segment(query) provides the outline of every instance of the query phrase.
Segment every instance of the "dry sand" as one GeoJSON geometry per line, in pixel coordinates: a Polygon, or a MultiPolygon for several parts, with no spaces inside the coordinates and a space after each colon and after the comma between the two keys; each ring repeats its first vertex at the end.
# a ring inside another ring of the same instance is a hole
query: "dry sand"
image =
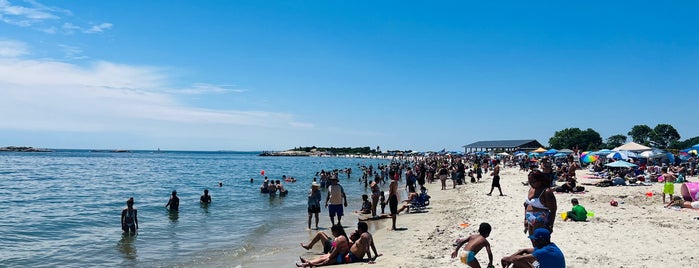
{"type": "MultiPolygon", "coordinates": [[[[567,267],[699,267],[699,219],[699,210],[678,210],[663,208],[662,199],[662,183],[651,186],[599,187],[585,185],[587,192],[583,194],[556,194],[559,212],[571,210],[570,198],[579,198],[580,204],[596,214],[586,222],[564,222],[557,216],[551,240],[558,245],[565,255],[567,267]],[[613,198],[619,202],[619,206],[613,208],[609,203],[613,198]],[[649,191],[655,193],[651,199],[646,196],[649,191]]],[[[505,168],[501,173],[501,183],[505,197],[497,196],[497,188],[492,196],[485,196],[490,189],[490,176],[485,176],[480,183],[462,185],[453,190],[448,180],[448,190],[441,191],[438,183],[428,184],[429,194],[433,197],[427,213],[399,214],[396,226],[406,228],[401,231],[389,231],[385,228],[390,226],[390,219],[379,221],[374,236],[378,251],[384,255],[379,257],[376,264],[359,263],[346,265],[341,267],[371,266],[382,267],[466,267],[459,260],[450,257],[455,239],[476,233],[480,222],[488,222],[494,228],[489,238],[494,256],[493,265],[500,267],[500,259],[523,247],[532,247],[523,230],[523,202],[529,187],[522,184],[526,179],[526,174],[515,168],[505,168]],[[461,223],[468,223],[468,227],[461,227],[461,223]]],[[[484,268],[488,261],[487,253],[483,250],[475,256],[484,268]]],[[[577,177],[582,178],[587,171],[580,170],[577,177]]],[[[696,176],[689,181],[697,181],[696,176]]],[[[679,185],[674,189],[679,193],[679,185]]]]}

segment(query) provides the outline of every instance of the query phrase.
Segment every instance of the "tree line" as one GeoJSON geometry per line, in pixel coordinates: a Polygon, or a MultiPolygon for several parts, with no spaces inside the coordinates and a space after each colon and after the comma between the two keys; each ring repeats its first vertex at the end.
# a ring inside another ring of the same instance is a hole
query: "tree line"
{"type": "Polygon", "coordinates": [[[673,126],[668,124],[659,124],[652,128],[646,125],[634,125],[627,134],[628,136],[621,134],[616,134],[609,137],[604,141],[598,132],[590,128],[583,130],[576,128],[568,128],[555,132],[553,136],[549,139],[549,145],[553,148],[577,148],[584,151],[601,149],[605,148],[610,149],[617,147],[626,143],[629,137],[632,141],[650,147],[669,149],[685,149],[699,143],[699,136],[680,141],[681,136],[673,126]]]}

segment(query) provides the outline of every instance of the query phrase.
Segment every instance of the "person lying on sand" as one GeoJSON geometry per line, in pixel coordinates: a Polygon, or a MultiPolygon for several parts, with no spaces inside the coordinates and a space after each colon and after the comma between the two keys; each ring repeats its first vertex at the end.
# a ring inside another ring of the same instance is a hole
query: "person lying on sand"
{"type": "Polygon", "coordinates": [[[673,196],[672,200],[666,205],[664,206],[667,208],[673,206],[677,206],[675,207],[694,209],[699,209],[699,201],[693,201],[695,202],[688,201],[684,201],[684,199],[680,196],[673,196]]]}

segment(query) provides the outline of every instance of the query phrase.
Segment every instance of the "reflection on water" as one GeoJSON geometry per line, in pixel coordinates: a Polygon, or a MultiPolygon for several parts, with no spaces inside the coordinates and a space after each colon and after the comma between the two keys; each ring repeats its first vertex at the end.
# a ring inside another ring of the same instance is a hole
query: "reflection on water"
{"type": "Polygon", "coordinates": [[[124,234],[121,239],[118,243],[117,246],[119,251],[122,255],[125,260],[130,260],[132,261],[137,259],[137,250],[134,244],[135,239],[136,235],[132,235],[124,234]]]}
{"type": "Polygon", "coordinates": [[[179,215],[178,211],[169,211],[168,216],[169,219],[171,223],[177,223],[179,216],[179,215]]]}

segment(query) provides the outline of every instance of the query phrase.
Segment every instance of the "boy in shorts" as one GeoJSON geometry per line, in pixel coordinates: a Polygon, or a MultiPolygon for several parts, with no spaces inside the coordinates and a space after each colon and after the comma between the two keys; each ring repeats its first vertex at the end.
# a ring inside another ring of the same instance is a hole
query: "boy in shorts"
{"type": "Polygon", "coordinates": [[[489,261],[487,267],[494,267],[492,264],[493,259],[493,255],[489,243],[486,239],[489,235],[492,229],[488,223],[481,223],[478,230],[479,234],[475,234],[468,237],[464,239],[458,239],[455,244],[456,244],[456,249],[452,252],[451,257],[454,258],[458,255],[458,251],[460,247],[466,244],[463,248],[460,259],[462,263],[466,264],[470,267],[477,268],[481,267],[479,261],[474,257],[479,251],[485,247],[488,254],[489,261]]]}

